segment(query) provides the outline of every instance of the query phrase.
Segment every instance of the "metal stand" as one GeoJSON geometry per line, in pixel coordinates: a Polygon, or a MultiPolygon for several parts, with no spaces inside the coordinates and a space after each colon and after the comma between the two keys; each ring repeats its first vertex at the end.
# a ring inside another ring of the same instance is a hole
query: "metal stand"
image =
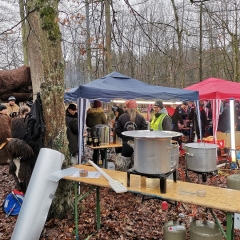
{"type": "Polygon", "coordinates": [[[173,179],[175,183],[177,180],[177,178],[176,169],[172,169],[170,172],[163,174],[152,174],[140,173],[134,170],[134,168],[127,170],[127,187],[130,187],[130,174],[138,175],[147,177],[148,178],[159,178],[160,180],[160,192],[162,193],[166,193],[166,178],[172,174],[173,174],[173,179]]]}
{"type": "Polygon", "coordinates": [[[200,179],[201,180],[200,176],[202,177],[202,181],[204,185],[205,184],[207,180],[207,175],[211,175],[214,176],[218,175],[218,170],[210,172],[201,172],[188,169],[186,169],[186,178],[188,178],[189,180],[188,171],[191,171],[197,174],[198,174],[198,183],[201,183],[200,179]]]}

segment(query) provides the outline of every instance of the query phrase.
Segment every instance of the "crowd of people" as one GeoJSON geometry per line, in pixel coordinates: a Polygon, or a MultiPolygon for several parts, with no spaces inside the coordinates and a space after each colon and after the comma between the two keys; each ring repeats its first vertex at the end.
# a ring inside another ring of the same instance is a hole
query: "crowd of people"
{"type": "MultiPolygon", "coordinates": [[[[150,130],[180,131],[184,134],[189,130],[188,126],[192,127],[190,142],[200,138],[200,131],[202,131],[202,137],[207,134],[212,136],[211,122],[212,118],[211,101],[199,101],[199,110],[197,110],[194,102],[189,102],[185,101],[179,105],[165,106],[161,100],[157,100],[153,105],[151,118],[149,123],[139,112],[138,105],[135,100],[132,99],[125,101],[123,109],[119,106],[112,106],[114,117],[111,121],[112,126],[117,136],[122,139],[122,147],[116,148],[116,169],[125,171],[133,166],[133,148],[128,144],[129,140],[135,140],[131,137],[121,134],[126,131],[143,130],[151,129],[150,130]],[[201,129],[199,129],[197,113],[200,113],[201,129]]],[[[11,146],[8,141],[10,138],[24,140],[27,126],[26,117],[30,111],[30,107],[26,105],[19,107],[16,103],[16,97],[10,96],[7,103],[0,105],[0,119],[1,123],[0,144],[0,149],[4,148],[7,144],[11,146]]],[[[71,163],[74,165],[78,163],[79,152],[78,151],[78,123],[77,104],[70,103],[66,109],[66,133],[69,144],[68,145],[71,156],[71,163]]],[[[95,100],[87,111],[86,118],[86,125],[90,130],[92,135],[94,135],[96,125],[103,124],[109,124],[100,101],[95,100]]],[[[218,126],[218,131],[225,132],[230,132],[230,110],[228,101],[223,101],[221,107],[218,126]]],[[[19,177],[21,159],[15,156],[11,156],[10,172],[14,174],[20,184],[24,182],[22,185],[23,192],[26,188],[27,182],[26,178],[19,177]]],[[[92,159],[96,164],[100,155],[102,161],[106,161],[104,151],[100,150],[94,149],[92,159]]],[[[236,130],[240,130],[239,117],[240,119],[240,107],[239,102],[236,102],[235,115],[236,130]]],[[[181,136],[176,139],[181,147],[182,140],[181,136]]],[[[26,167],[25,160],[25,169],[29,168],[28,173],[33,166],[26,167]]],[[[25,176],[30,175],[25,172],[25,176]]],[[[32,157],[27,156],[27,159],[32,157]]],[[[14,155],[11,151],[9,152],[14,155]]]]}
{"type": "Polygon", "coordinates": [[[6,156],[3,160],[5,164],[9,162],[9,173],[13,175],[16,180],[19,189],[23,192],[25,192],[33,169],[33,165],[31,161],[33,159],[34,153],[32,149],[24,139],[27,131],[27,126],[26,115],[30,112],[30,108],[25,104],[23,106],[19,107],[16,102],[16,98],[13,96],[8,97],[8,103],[2,104],[0,106],[0,119],[1,123],[0,134],[0,148],[2,152],[7,152],[6,156]]]}

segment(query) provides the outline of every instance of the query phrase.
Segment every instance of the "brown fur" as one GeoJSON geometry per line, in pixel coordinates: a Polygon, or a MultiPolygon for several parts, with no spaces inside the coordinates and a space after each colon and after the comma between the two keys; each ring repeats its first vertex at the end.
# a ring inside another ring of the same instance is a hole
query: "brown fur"
{"type": "Polygon", "coordinates": [[[10,130],[11,122],[11,118],[8,116],[4,114],[1,114],[0,112],[0,144],[2,144],[2,143],[7,141],[7,138],[11,138],[11,128],[10,130]]]}
{"type": "Polygon", "coordinates": [[[8,144],[8,148],[9,154],[13,157],[11,158],[15,158],[19,157],[26,161],[27,160],[31,158],[34,154],[32,148],[24,141],[16,138],[12,138],[9,142],[8,144]]]}
{"type": "Polygon", "coordinates": [[[27,120],[26,120],[23,118],[16,118],[12,119],[11,127],[12,135],[13,138],[17,138],[23,140],[26,133],[27,124],[27,120]]]}
{"type": "Polygon", "coordinates": [[[11,159],[11,157],[8,152],[8,143],[1,149],[0,150],[0,165],[2,165],[9,164],[11,159]]]}
{"type": "Polygon", "coordinates": [[[29,182],[31,177],[32,171],[32,170],[29,164],[25,162],[21,162],[20,165],[20,167],[18,177],[20,180],[20,182],[26,182],[27,184],[27,186],[29,182]]]}

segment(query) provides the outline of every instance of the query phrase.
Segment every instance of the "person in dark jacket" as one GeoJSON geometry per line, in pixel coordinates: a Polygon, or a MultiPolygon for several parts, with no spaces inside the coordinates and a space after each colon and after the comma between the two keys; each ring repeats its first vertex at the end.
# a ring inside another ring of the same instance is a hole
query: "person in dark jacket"
{"type": "MultiPolygon", "coordinates": [[[[175,109],[175,110],[172,116],[172,123],[173,127],[172,131],[174,131],[179,132],[181,128],[185,127],[184,126],[183,124],[184,124],[182,117],[182,115],[180,113],[179,108],[181,107],[177,106],[175,109]]],[[[182,143],[182,136],[178,136],[180,137],[174,137],[171,139],[178,141],[178,143],[181,149],[182,143]]]]}
{"type": "Polygon", "coordinates": [[[66,120],[67,134],[67,138],[69,143],[68,145],[71,156],[71,161],[73,165],[76,165],[78,162],[78,123],[77,108],[75,104],[69,104],[69,105],[66,110],[66,120]]]}
{"type": "Polygon", "coordinates": [[[147,130],[148,128],[146,121],[142,115],[137,112],[137,104],[135,100],[127,100],[125,104],[127,108],[126,112],[120,116],[117,122],[116,131],[117,135],[122,138],[123,143],[122,152],[122,156],[127,157],[131,157],[133,153],[133,148],[126,143],[130,140],[134,140],[134,138],[123,135],[122,136],[122,132],[126,131],[139,130],[147,130]]]}
{"type": "Polygon", "coordinates": [[[189,107],[188,102],[184,101],[179,109],[180,114],[182,115],[182,119],[185,120],[187,120],[187,118],[191,110],[190,105],[189,107]]]}
{"type": "MultiPolygon", "coordinates": [[[[190,112],[187,119],[192,120],[193,128],[192,135],[192,139],[194,139],[196,133],[198,139],[200,139],[200,133],[199,128],[197,115],[196,108],[193,107],[190,112]]],[[[207,118],[206,112],[205,111],[203,107],[205,105],[201,102],[199,103],[200,113],[201,124],[202,132],[202,138],[204,135],[205,129],[208,123],[207,118]]]]}
{"type": "MultiPolygon", "coordinates": [[[[88,109],[87,111],[86,124],[87,127],[91,128],[91,131],[93,135],[94,133],[94,127],[99,124],[106,124],[108,123],[104,113],[104,111],[102,108],[102,104],[100,101],[96,100],[94,100],[93,107],[88,109]]],[[[96,165],[98,162],[99,151],[98,149],[94,149],[93,152],[93,161],[96,165]]],[[[100,150],[102,162],[103,162],[105,157],[104,150],[100,150]]]]}
{"type": "Polygon", "coordinates": [[[179,131],[179,124],[180,124],[182,128],[184,123],[183,120],[182,115],[180,113],[179,107],[178,105],[175,109],[175,110],[172,116],[172,121],[173,129],[171,130],[175,131],[179,131]]]}
{"type": "MultiPolygon", "coordinates": [[[[220,131],[224,133],[229,132],[231,131],[230,116],[230,106],[228,102],[226,103],[225,103],[223,112],[219,116],[218,126],[217,131],[220,131]]],[[[238,122],[238,115],[235,109],[234,116],[235,118],[234,121],[235,126],[238,122]]]]}
{"type": "MultiPolygon", "coordinates": [[[[112,123],[113,125],[113,131],[115,131],[117,124],[117,122],[119,118],[123,113],[124,115],[124,110],[122,108],[118,107],[114,110],[115,117],[112,123]]],[[[115,148],[115,153],[117,154],[122,152],[122,147],[119,147],[115,148]]],[[[116,135],[116,132],[115,133],[116,135]]]]}

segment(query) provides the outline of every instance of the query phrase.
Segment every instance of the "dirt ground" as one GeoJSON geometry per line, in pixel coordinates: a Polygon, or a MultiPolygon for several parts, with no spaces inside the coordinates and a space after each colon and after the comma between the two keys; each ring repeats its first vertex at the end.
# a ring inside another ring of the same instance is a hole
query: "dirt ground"
{"type": "MultiPolygon", "coordinates": [[[[162,201],[155,199],[146,200],[140,195],[129,193],[117,194],[110,189],[100,188],[101,228],[98,232],[96,226],[95,212],[96,208],[95,193],[91,193],[88,197],[81,201],[78,206],[79,220],[79,239],[125,239],[163,239],[163,228],[165,223],[171,220],[173,214],[177,212],[183,214],[182,223],[189,229],[189,225],[193,214],[197,219],[201,219],[201,215],[205,210],[204,208],[192,205],[182,204],[177,208],[169,203],[167,211],[162,209],[162,201]]],[[[40,240],[72,239],[76,239],[75,234],[74,216],[73,211],[66,214],[65,219],[51,219],[45,223],[40,240]]],[[[16,186],[15,182],[12,176],[8,174],[8,165],[0,165],[0,202],[3,203],[4,199],[16,186]]],[[[10,216],[5,219],[6,213],[0,207],[0,239],[5,240],[10,240],[14,228],[17,216],[10,216]]],[[[217,184],[221,187],[226,187],[226,174],[223,173],[216,177],[207,176],[207,185],[213,185],[217,184]]],[[[218,210],[213,210],[217,217],[221,222],[224,230],[226,230],[226,214],[218,210]]],[[[179,168],[179,180],[186,180],[184,174],[185,160],[181,158],[179,168]]],[[[196,174],[190,172],[188,180],[198,183],[198,178],[196,174]]],[[[240,240],[240,232],[236,230],[234,240],[240,240]]],[[[207,213],[208,220],[213,220],[212,215],[207,213]]],[[[87,191],[88,186],[82,186],[82,191],[87,191]]],[[[85,158],[90,158],[92,153],[88,152],[85,158]]],[[[187,231],[187,239],[189,239],[189,232],[187,231]]]]}

